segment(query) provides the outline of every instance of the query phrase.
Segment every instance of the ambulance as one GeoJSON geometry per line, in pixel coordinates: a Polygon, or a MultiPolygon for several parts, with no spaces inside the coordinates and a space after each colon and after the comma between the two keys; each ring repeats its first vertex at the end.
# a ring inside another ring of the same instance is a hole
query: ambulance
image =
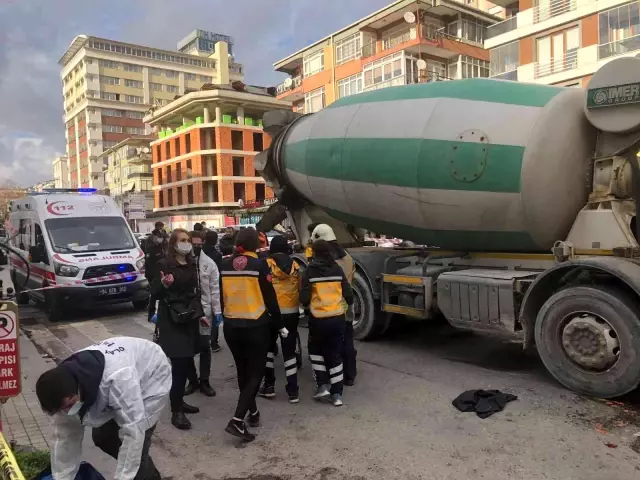
{"type": "Polygon", "coordinates": [[[31,299],[43,304],[52,322],[60,319],[72,308],[100,309],[101,305],[131,302],[136,309],[145,309],[149,299],[149,284],[144,275],[144,255],[121,211],[111,197],[96,194],[96,189],[51,189],[38,193],[32,193],[11,203],[9,243],[15,251],[10,254],[10,271],[18,303],[25,304],[31,299]]]}

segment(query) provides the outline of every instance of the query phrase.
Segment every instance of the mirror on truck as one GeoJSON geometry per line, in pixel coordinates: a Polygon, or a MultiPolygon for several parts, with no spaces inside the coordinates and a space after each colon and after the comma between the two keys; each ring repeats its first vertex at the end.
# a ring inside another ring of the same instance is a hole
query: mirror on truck
{"type": "Polygon", "coordinates": [[[29,247],[29,258],[32,263],[48,263],[48,259],[44,245],[38,245],[29,247]]]}

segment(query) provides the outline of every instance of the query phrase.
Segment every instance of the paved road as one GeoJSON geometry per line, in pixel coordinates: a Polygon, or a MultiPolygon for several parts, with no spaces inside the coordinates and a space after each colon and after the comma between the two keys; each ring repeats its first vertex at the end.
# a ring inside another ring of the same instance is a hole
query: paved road
{"type": "MultiPolygon", "coordinates": [[[[187,432],[174,430],[165,414],[153,447],[153,455],[164,475],[179,479],[216,480],[252,480],[485,479],[632,480],[640,475],[640,435],[640,410],[628,399],[620,406],[584,399],[560,387],[545,371],[536,357],[524,354],[518,346],[455,331],[444,325],[407,324],[396,329],[391,338],[380,342],[359,344],[359,374],[357,386],[347,389],[343,409],[310,401],[311,386],[309,365],[302,371],[301,404],[289,406],[280,380],[277,399],[259,401],[264,425],[258,431],[258,440],[247,447],[222,432],[233,411],[237,393],[234,370],[228,348],[214,355],[212,382],[219,395],[211,400],[197,394],[189,399],[203,410],[194,417],[194,430],[187,432]],[[520,397],[503,411],[483,421],[471,413],[459,413],[450,402],[465,389],[500,389],[520,397]]],[[[52,325],[42,318],[25,322],[22,329],[40,349],[59,359],[93,342],[119,334],[151,338],[151,327],[145,320],[145,315],[125,305],[90,314],[79,314],[62,323],[52,325]]],[[[25,318],[34,316],[32,308],[25,310],[25,318]]],[[[283,370],[280,358],[278,374],[281,381],[283,370]]]]}

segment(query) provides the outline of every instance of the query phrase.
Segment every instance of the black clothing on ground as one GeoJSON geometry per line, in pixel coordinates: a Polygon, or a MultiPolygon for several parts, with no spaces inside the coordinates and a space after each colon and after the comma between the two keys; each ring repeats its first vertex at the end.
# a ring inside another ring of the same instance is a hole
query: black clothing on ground
{"type": "Polygon", "coordinates": [[[195,359],[192,359],[188,377],[189,382],[196,384],[200,382],[209,382],[211,369],[212,352],[211,351],[211,337],[208,335],[200,335],[199,342],[199,371],[196,370],[195,359]]]}
{"type": "Polygon", "coordinates": [[[354,343],[354,331],[352,322],[347,321],[346,324],[342,348],[342,353],[344,369],[344,380],[352,384],[354,382],[357,374],[357,366],[356,362],[357,354],[354,343]]]}
{"type": "Polygon", "coordinates": [[[311,317],[309,321],[309,355],[317,386],[330,385],[330,394],[342,394],[344,377],[343,372],[342,347],[346,323],[343,315],[329,318],[317,318],[311,317]]]}
{"type": "Polygon", "coordinates": [[[460,412],[476,412],[479,417],[484,419],[495,413],[503,410],[507,403],[515,400],[519,397],[511,394],[501,392],[498,390],[469,390],[458,396],[452,403],[460,412]]]}
{"type": "Polygon", "coordinates": [[[299,314],[283,314],[284,327],[289,331],[287,338],[281,338],[277,330],[271,330],[271,342],[268,354],[264,376],[264,382],[266,387],[275,386],[276,379],[274,362],[277,345],[277,339],[280,337],[286,378],[287,379],[286,390],[288,394],[298,394],[296,345],[297,347],[299,314]]]}
{"type": "MultiPolygon", "coordinates": [[[[114,419],[99,427],[92,429],[92,437],[94,445],[113,458],[117,460],[122,441],[119,435],[120,428],[114,419]]],[[[156,427],[155,425],[145,432],[145,437],[142,450],[140,466],[134,480],[161,480],[161,476],[154,464],[149,452],[153,434],[156,427]]]]}
{"type": "Polygon", "coordinates": [[[169,257],[159,261],[159,271],[166,275],[171,274],[175,277],[173,284],[167,288],[162,284],[159,273],[151,284],[151,294],[159,300],[158,311],[158,322],[159,344],[170,359],[193,357],[198,350],[199,330],[199,318],[205,316],[200,301],[193,302],[194,299],[199,298],[197,270],[195,262],[190,262],[185,265],[180,264],[173,258],[169,257]],[[198,310],[194,320],[181,324],[174,322],[167,302],[172,303],[188,304],[193,303],[198,310]]]}
{"type": "Polygon", "coordinates": [[[81,419],[83,419],[86,413],[93,405],[98,397],[100,385],[104,371],[105,365],[105,359],[102,352],[95,350],[88,350],[75,353],[60,363],[59,367],[65,370],[71,374],[77,382],[81,401],[83,405],[79,413],[81,419]]]}
{"type": "Polygon", "coordinates": [[[170,391],[170,404],[172,413],[176,413],[181,412],[183,407],[185,390],[188,377],[192,367],[193,357],[183,357],[181,358],[172,358],[170,359],[172,367],[172,385],[170,391]]]}
{"type": "Polygon", "coordinates": [[[240,391],[240,395],[234,417],[243,420],[248,412],[255,413],[258,409],[256,402],[256,398],[264,372],[265,362],[270,343],[270,328],[268,324],[261,324],[251,328],[233,326],[225,321],[223,329],[226,341],[232,353],[236,367],[238,384],[240,391]]]}

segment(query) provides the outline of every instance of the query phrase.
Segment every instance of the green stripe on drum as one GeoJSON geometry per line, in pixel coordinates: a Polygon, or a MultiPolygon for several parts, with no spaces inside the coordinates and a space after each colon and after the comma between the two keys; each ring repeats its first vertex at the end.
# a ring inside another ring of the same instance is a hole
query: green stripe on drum
{"type": "Polygon", "coordinates": [[[419,84],[395,87],[389,87],[346,97],[338,100],[326,108],[337,108],[348,105],[375,102],[429,98],[451,98],[540,107],[546,105],[554,96],[563,91],[563,87],[556,87],[515,82],[484,79],[466,79],[461,80],[423,83],[419,84]]]}
{"type": "Polygon", "coordinates": [[[305,175],[340,180],[418,188],[516,193],[520,191],[520,179],[524,147],[466,142],[453,142],[441,140],[409,139],[350,139],[312,139],[285,145],[284,157],[286,168],[305,175]]]}
{"type": "Polygon", "coordinates": [[[529,234],[525,232],[468,231],[442,230],[432,230],[419,228],[347,214],[333,209],[325,209],[326,212],[336,219],[377,233],[392,232],[396,237],[412,241],[418,244],[466,252],[492,251],[526,253],[537,253],[541,251],[529,234]]]}

